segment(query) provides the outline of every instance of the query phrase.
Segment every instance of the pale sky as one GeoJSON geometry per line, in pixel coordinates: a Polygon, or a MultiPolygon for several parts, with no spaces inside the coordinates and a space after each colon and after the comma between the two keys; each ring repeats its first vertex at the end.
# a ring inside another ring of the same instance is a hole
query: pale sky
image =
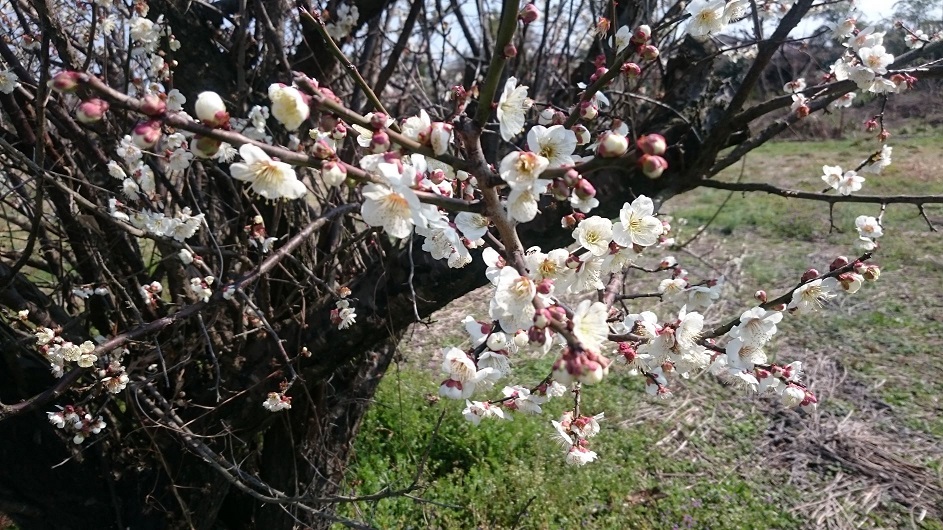
{"type": "Polygon", "coordinates": [[[879,20],[885,17],[889,17],[893,12],[893,6],[897,2],[893,0],[857,0],[855,3],[860,11],[868,16],[867,18],[871,20],[879,20]]]}

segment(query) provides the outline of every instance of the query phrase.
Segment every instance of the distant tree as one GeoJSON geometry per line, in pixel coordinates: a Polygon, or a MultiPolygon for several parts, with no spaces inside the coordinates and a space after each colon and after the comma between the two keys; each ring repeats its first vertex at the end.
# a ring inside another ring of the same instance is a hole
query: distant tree
{"type": "Polygon", "coordinates": [[[638,370],[651,394],[668,395],[670,377],[705,370],[795,407],[814,408],[817,399],[800,380],[800,365],[770,363],[762,349],[785,314],[812,312],[828,299],[854,292],[881,273],[869,260],[880,236],[883,207],[900,203],[920,210],[943,201],[943,196],[875,196],[862,176],[878,173],[892,161],[880,101],[942,71],[923,60],[943,46],[932,36],[895,58],[883,49],[883,36],[842,20],[832,37],[849,46],[835,64],[807,64],[805,79],[786,77],[782,93],[762,97],[757,88],[777,55],[792,55],[803,43],[793,33],[816,2],[546,0],[537,4],[405,0],[209,2],[176,0],[0,1],[0,307],[0,507],[23,529],[260,528],[365,526],[334,514],[337,503],[366,502],[415,490],[424,477],[405,488],[348,498],[342,485],[353,436],[406,328],[474,288],[493,282],[495,295],[478,322],[454,322],[471,333],[473,349],[446,348],[441,396],[466,402],[465,417],[474,423],[538,409],[551,396],[573,399],[573,410],[546,427],[563,443],[566,463],[584,465],[596,459],[589,440],[599,429],[586,396],[617,356],[638,370]],[[797,201],[872,203],[875,215],[857,219],[859,258],[838,258],[826,269],[809,271],[782,297],[757,293],[757,306],[707,324],[700,311],[723,294],[720,278],[688,278],[681,264],[643,251],[671,248],[673,231],[656,213],[664,200],[704,187],[775,194],[797,201]],[[717,175],[810,114],[850,104],[856,93],[875,94],[874,145],[854,160],[822,160],[825,190],[785,190],[774,183],[721,181],[717,175]],[[503,392],[493,390],[518,349],[543,349],[554,363],[542,381],[510,381],[503,392]],[[678,297],[681,313],[625,315],[620,299],[678,297]],[[639,292],[635,273],[663,275],[658,292],[639,292]],[[570,308],[558,298],[566,294],[597,297],[570,308]]]}

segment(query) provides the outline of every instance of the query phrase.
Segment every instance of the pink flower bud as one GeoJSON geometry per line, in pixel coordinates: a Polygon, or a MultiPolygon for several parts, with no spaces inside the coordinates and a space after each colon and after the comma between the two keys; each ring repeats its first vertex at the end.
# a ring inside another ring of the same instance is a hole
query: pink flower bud
{"type": "Polygon", "coordinates": [[[596,191],[590,182],[586,179],[581,179],[575,188],[574,192],[580,199],[585,200],[593,197],[596,195],[596,191]]]}
{"type": "Polygon", "coordinates": [[[370,121],[370,125],[374,130],[378,130],[383,129],[386,125],[388,119],[387,115],[383,113],[377,112],[372,115],[370,121]]]}
{"type": "Polygon", "coordinates": [[[567,115],[561,111],[555,111],[553,117],[551,124],[554,125],[561,125],[565,123],[567,119],[567,115]]]}
{"type": "Polygon", "coordinates": [[[848,258],[845,256],[838,256],[830,265],[829,270],[832,271],[846,266],[850,263],[848,258]]]}
{"type": "Polygon", "coordinates": [[[139,148],[144,150],[153,148],[156,144],[161,136],[161,122],[157,120],[149,120],[151,121],[142,122],[136,125],[131,134],[133,143],[139,148]]]}
{"type": "Polygon", "coordinates": [[[606,158],[612,158],[621,156],[627,152],[628,148],[628,140],[625,136],[609,131],[602,134],[597,150],[597,154],[601,157],[606,158]]]}
{"type": "Polygon", "coordinates": [[[453,127],[452,125],[441,122],[433,122],[430,128],[429,138],[433,151],[437,155],[442,155],[447,152],[451,140],[453,127]]]}
{"type": "Polygon", "coordinates": [[[538,20],[540,15],[538,8],[532,3],[529,3],[520,11],[518,17],[524,25],[530,24],[538,20]]]}
{"type": "Polygon", "coordinates": [[[763,290],[757,290],[754,295],[755,299],[762,303],[766,303],[767,301],[767,293],[763,290]]]}
{"type": "Polygon", "coordinates": [[[93,123],[101,120],[106,112],[109,108],[109,104],[108,102],[98,98],[92,98],[81,103],[76,110],[76,118],[82,123],[93,123]]]}
{"type": "Polygon", "coordinates": [[[388,134],[383,131],[377,131],[372,136],[369,148],[370,152],[375,154],[384,153],[389,150],[391,143],[388,134]]]}
{"type": "Polygon", "coordinates": [[[512,58],[516,56],[518,52],[516,46],[512,43],[508,43],[504,48],[504,54],[506,58],[512,58]]]}
{"type": "Polygon", "coordinates": [[[566,184],[571,188],[577,185],[580,179],[582,178],[577,170],[571,168],[564,174],[563,179],[566,184]]]}
{"type": "Polygon", "coordinates": [[[579,114],[582,119],[588,120],[592,120],[596,118],[598,114],[598,106],[592,101],[582,101],[579,106],[579,114]]]}
{"type": "Polygon", "coordinates": [[[659,52],[658,48],[652,45],[646,45],[642,47],[640,54],[644,60],[649,61],[653,61],[659,57],[659,52]]]}
{"type": "Polygon", "coordinates": [[[338,122],[331,130],[331,138],[335,140],[343,140],[347,135],[347,128],[345,124],[338,122]]]}
{"type": "Polygon", "coordinates": [[[567,200],[570,195],[571,186],[568,186],[563,179],[558,178],[553,180],[550,186],[550,192],[556,200],[561,201],[567,200]]]}
{"type": "Polygon", "coordinates": [[[328,159],[333,158],[337,155],[334,149],[326,140],[322,138],[317,141],[314,145],[313,150],[314,156],[321,159],[328,159]]]}
{"type": "MultiPolygon", "coordinates": [[[[563,228],[571,230],[575,228],[578,223],[575,218],[575,217],[572,213],[561,218],[561,224],[563,228]]],[[[567,189],[567,196],[560,200],[565,200],[569,194],[569,189],[567,189]]]]}
{"type": "Polygon", "coordinates": [[[591,75],[590,80],[591,83],[596,81],[603,76],[608,72],[608,68],[604,67],[598,67],[595,72],[591,75]]]}
{"type": "Polygon", "coordinates": [[[583,145],[588,144],[591,140],[591,133],[586,127],[581,124],[575,124],[571,129],[576,136],[577,140],[577,145],[583,145]]]}
{"type": "Polygon", "coordinates": [[[627,62],[622,65],[620,69],[621,73],[632,79],[637,78],[641,73],[641,69],[639,65],[633,62],[627,62]]]}
{"type": "Polygon", "coordinates": [[[548,295],[553,292],[554,284],[553,280],[545,278],[539,283],[536,288],[537,292],[541,294],[548,295]]]}
{"type": "Polygon", "coordinates": [[[208,91],[199,94],[194,105],[196,115],[199,120],[208,126],[213,127],[218,127],[229,122],[229,115],[222,99],[217,93],[208,91]]]}
{"type": "Polygon", "coordinates": [[[820,275],[819,271],[813,268],[809,268],[801,277],[801,282],[807,282],[812,280],[816,278],[820,275]]]}
{"type": "Polygon", "coordinates": [[[143,114],[150,116],[158,116],[164,114],[166,111],[166,103],[156,95],[152,94],[148,94],[142,98],[142,103],[140,109],[143,114]]]}
{"type": "Polygon", "coordinates": [[[49,82],[49,86],[54,89],[61,92],[74,92],[78,86],[81,79],[81,75],[79,72],[71,71],[64,71],[55,75],[49,82]]]}
{"type": "Polygon", "coordinates": [[[878,127],[878,123],[876,119],[872,118],[864,122],[864,124],[866,132],[874,132],[878,127]]]}
{"type": "Polygon", "coordinates": [[[787,308],[785,303],[781,303],[770,307],[770,310],[777,311],[783,311],[787,308]]]}
{"type": "Polygon", "coordinates": [[[668,164],[666,160],[660,156],[656,155],[652,155],[644,154],[639,160],[639,164],[644,174],[650,178],[659,178],[668,167],[668,164]]]}
{"type": "Polygon", "coordinates": [[[321,170],[321,174],[324,181],[328,186],[338,186],[346,180],[347,176],[346,166],[339,162],[334,160],[329,160],[322,164],[321,170]]]}
{"type": "Polygon", "coordinates": [[[810,114],[811,110],[808,105],[803,104],[797,107],[795,111],[796,115],[800,118],[805,118],[810,114]]]}
{"type": "Polygon", "coordinates": [[[550,125],[552,123],[554,115],[556,111],[550,107],[546,107],[539,113],[538,118],[538,124],[544,126],[550,125]]]}
{"type": "Polygon", "coordinates": [[[203,158],[211,158],[217,154],[221,145],[221,141],[205,136],[194,136],[193,140],[190,143],[190,148],[196,157],[203,158]]]}
{"type": "Polygon", "coordinates": [[[648,41],[651,37],[651,30],[650,26],[646,25],[640,25],[634,32],[630,42],[637,44],[643,44],[648,41]]]}
{"type": "MultiPolygon", "coordinates": [[[[541,345],[546,342],[546,333],[543,328],[547,326],[539,327],[535,326],[530,327],[527,334],[529,343],[541,345]]],[[[540,318],[539,316],[536,318],[540,318]]]]}
{"type": "Polygon", "coordinates": [[[649,155],[662,155],[665,153],[667,146],[665,138],[658,134],[651,134],[640,137],[637,141],[637,145],[642,152],[649,155]]]}

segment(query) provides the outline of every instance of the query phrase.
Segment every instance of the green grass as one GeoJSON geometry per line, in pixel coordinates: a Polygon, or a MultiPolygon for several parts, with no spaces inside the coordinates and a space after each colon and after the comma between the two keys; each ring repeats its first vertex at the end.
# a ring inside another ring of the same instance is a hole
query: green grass
{"type": "MultiPolygon", "coordinates": [[[[379,528],[618,528],[793,528],[798,522],[783,508],[790,488],[781,482],[773,487],[742,478],[728,465],[750,449],[764,429],[762,416],[746,414],[741,420],[725,425],[719,437],[709,442],[695,437],[689,442],[703,446],[704,456],[698,459],[674,458],[654,446],[674,428],[672,423],[650,422],[621,427],[640,403],[647,403],[640,379],[616,374],[588,392],[584,406],[590,413],[605,411],[604,431],[593,440],[593,447],[600,455],[600,461],[582,468],[564,466],[561,453],[549,436],[552,430],[549,420],[573,404],[563,398],[550,402],[543,416],[515,416],[513,422],[487,421],[476,427],[460,418],[461,403],[442,401],[430,405],[423,395],[436,389],[436,378],[412,369],[391,373],[382,386],[355,446],[351,483],[361,494],[410,483],[418,461],[429,446],[428,487],[417,495],[438,505],[405,498],[386,499],[359,513],[353,510],[345,515],[362,519],[379,528]],[[428,442],[441,410],[447,411],[436,438],[428,442]]],[[[547,361],[526,362],[517,372],[543,373],[547,361]]],[[[671,406],[665,404],[659,408],[667,414],[671,406]]]]}

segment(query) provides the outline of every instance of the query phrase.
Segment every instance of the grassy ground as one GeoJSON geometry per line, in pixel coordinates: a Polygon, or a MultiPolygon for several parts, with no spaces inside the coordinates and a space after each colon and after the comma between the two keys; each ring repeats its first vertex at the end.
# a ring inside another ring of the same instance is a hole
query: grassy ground
{"type": "MultiPolygon", "coordinates": [[[[347,515],[384,528],[943,528],[943,403],[943,237],[930,231],[913,206],[890,206],[884,216],[885,233],[875,259],[884,269],[880,281],[810,317],[786,317],[771,349],[779,360],[803,360],[810,385],[820,397],[820,410],[812,416],[784,409],[769,400],[742,395],[707,376],[679,383],[671,401],[652,401],[645,396],[641,380],[618,370],[585,394],[585,410],[607,414],[602,431],[593,444],[601,460],[584,468],[565,467],[550,437],[550,421],[571,404],[552,400],[544,415],[473,427],[460,417],[461,404],[437,400],[436,348],[464,340],[453,323],[466,314],[485,315],[489,292],[475,292],[444,310],[431,326],[419,327],[402,348],[402,360],[388,375],[365,422],[347,484],[351,495],[410,484],[424,455],[429,454],[420,489],[414,495],[343,507],[347,515]],[[431,434],[441,413],[445,413],[436,437],[431,434]]],[[[829,233],[829,212],[826,204],[798,203],[771,196],[735,194],[698,241],[674,254],[694,276],[711,276],[722,270],[731,282],[725,300],[707,314],[709,323],[724,321],[751,306],[751,293],[760,288],[778,294],[810,266],[823,269],[837,254],[854,255],[854,218],[860,214],[878,215],[877,206],[838,205],[832,220],[843,232],[829,233]]],[[[797,189],[820,191],[822,164],[853,167],[870,153],[871,144],[847,141],[773,144],[750,155],[743,167],[732,168],[720,178],[772,183],[797,189]]],[[[862,193],[940,193],[943,189],[943,153],[938,136],[893,141],[895,162],[883,176],[869,178],[862,193]]],[[[706,189],[671,200],[663,209],[681,230],[678,240],[683,242],[714,215],[729,193],[706,189]]],[[[515,358],[515,382],[533,383],[546,374],[553,359],[515,358]]],[[[937,207],[926,210],[932,222],[943,227],[943,210],[937,207]]],[[[652,280],[640,280],[638,291],[650,291],[652,280]]],[[[662,315],[678,305],[660,305],[662,315]]]]}

